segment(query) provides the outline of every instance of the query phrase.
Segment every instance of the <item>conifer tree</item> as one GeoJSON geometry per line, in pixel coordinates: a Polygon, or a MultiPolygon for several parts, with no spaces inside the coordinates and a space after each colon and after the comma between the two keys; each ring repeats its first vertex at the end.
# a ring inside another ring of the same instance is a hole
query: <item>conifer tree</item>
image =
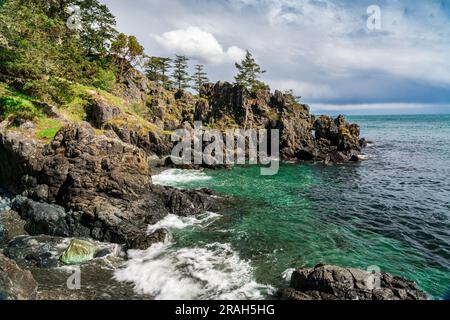
{"type": "Polygon", "coordinates": [[[200,64],[195,66],[195,73],[193,77],[194,84],[194,88],[198,93],[200,96],[201,87],[202,89],[203,85],[209,81],[207,74],[204,70],[204,66],[200,64]]]}
{"type": "Polygon", "coordinates": [[[162,85],[167,88],[170,87],[170,80],[167,74],[171,66],[171,59],[164,57],[150,57],[145,64],[145,71],[146,75],[149,79],[158,83],[162,85]]]}
{"type": "Polygon", "coordinates": [[[189,88],[189,83],[191,79],[188,72],[188,63],[189,59],[187,57],[179,55],[176,55],[176,57],[173,63],[173,68],[172,77],[178,89],[184,89],[189,88]]]}
{"type": "Polygon", "coordinates": [[[246,56],[241,63],[236,63],[235,65],[238,70],[238,74],[235,78],[236,83],[243,86],[249,90],[254,90],[260,87],[265,85],[258,80],[262,74],[267,71],[261,69],[261,67],[257,64],[255,59],[249,51],[247,51],[246,56]]]}

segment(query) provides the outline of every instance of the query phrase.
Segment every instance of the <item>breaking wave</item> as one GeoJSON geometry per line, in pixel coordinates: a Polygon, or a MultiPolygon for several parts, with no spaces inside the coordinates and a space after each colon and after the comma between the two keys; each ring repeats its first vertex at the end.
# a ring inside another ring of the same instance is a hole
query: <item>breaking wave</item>
{"type": "MultiPolygon", "coordinates": [[[[149,295],[158,300],[186,300],[209,299],[224,300],[247,299],[264,299],[273,288],[256,283],[253,276],[253,269],[248,261],[242,260],[229,244],[213,243],[202,247],[180,248],[173,242],[155,244],[145,251],[139,250],[128,250],[128,261],[119,269],[115,273],[115,280],[133,283],[136,293],[149,295]]],[[[194,217],[179,217],[171,214],[156,224],[148,227],[149,234],[161,228],[165,228],[169,230],[182,229],[189,227],[206,227],[217,219],[220,215],[210,212],[194,217]]]]}
{"type": "Polygon", "coordinates": [[[176,186],[182,183],[188,183],[196,181],[203,181],[213,179],[202,171],[192,170],[173,169],[169,169],[164,171],[159,174],[152,177],[154,185],[155,184],[167,186],[176,186]]]}

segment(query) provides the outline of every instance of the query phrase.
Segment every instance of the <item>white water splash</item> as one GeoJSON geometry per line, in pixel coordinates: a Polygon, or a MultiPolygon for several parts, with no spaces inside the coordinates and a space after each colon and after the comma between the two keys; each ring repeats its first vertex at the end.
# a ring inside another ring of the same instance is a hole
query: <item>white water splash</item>
{"type": "Polygon", "coordinates": [[[358,155],[358,158],[360,161],[364,161],[369,159],[369,156],[367,155],[358,155]]]}
{"type": "Polygon", "coordinates": [[[296,269],[291,268],[286,270],[282,273],[282,277],[286,282],[290,282],[292,278],[292,276],[294,272],[296,269]]]}
{"type": "Polygon", "coordinates": [[[160,221],[153,225],[149,225],[148,229],[148,233],[151,234],[157,230],[162,228],[170,230],[175,230],[173,229],[180,230],[192,226],[200,226],[205,227],[209,225],[220,217],[222,217],[219,214],[211,212],[206,212],[205,214],[197,215],[198,216],[181,217],[176,215],[170,214],[160,221]]]}
{"type": "Polygon", "coordinates": [[[201,171],[193,170],[171,169],[162,172],[158,175],[153,176],[152,179],[154,184],[168,186],[176,186],[181,183],[188,183],[196,181],[205,181],[213,178],[201,171]]]}
{"type": "Polygon", "coordinates": [[[175,249],[172,244],[159,244],[154,245],[146,251],[129,250],[129,260],[123,269],[116,271],[115,278],[120,281],[131,282],[135,284],[135,290],[141,294],[148,294],[159,300],[179,300],[210,299],[224,300],[239,299],[262,299],[272,288],[258,284],[254,281],[251,267],[248,261],[241,260],[236,252],[227,244],[216,243],[207,245],[203,248],[196,247],[192,248],[175,249]]]}
{"type": "MultiPolygon", "coordinates": [[[[176,248],[174,242],[168,242],[155,244],[147,250],[128,250],[128,260],[120,269],[115,272],[115,280],[134,283],[136,292],[153,296],[156,300],[179,300],[212,299],[224,300],[239,299],[263,299],[272,288],[258,284],[254,281],[252,268],[249,262],[242,260],[229,244],[216,243],[194,248],[176,248]]],[[[182,217],[170,215],[156,224],[149,226],[148,232],[151,233],[161,228],[170,230],[187,228],[191,226],[200,227],[206,227],[216,220],[221,216],[210,211],[204,214],[194,217],[182,217]]]]}

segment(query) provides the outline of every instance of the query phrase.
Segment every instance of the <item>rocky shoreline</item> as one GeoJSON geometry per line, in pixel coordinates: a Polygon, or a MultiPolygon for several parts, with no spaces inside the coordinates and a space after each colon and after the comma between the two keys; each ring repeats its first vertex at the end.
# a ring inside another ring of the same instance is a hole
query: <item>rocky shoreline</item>
{"type": "MultiPolygon", "coordinates": [[[[0,247],[3,251],[0,267],[6,270],[0,282],[0,291],[6,299],[105,299],[152,298],[134,294],[131,285],[113,280],[113,269],[128,259],[126,253],[130,249],[147,249],[153,244],[165,241],[170,234],[165,228],[148,233],[148,225],[154,224],[170,214],[178,216],[194,216],[210,211],[218,212],[232,201],[207,190],[181,190],[152,184],[151,161],[155,161],[165,167],[173,167],[169,160],[163,161],[173,147],[169,138],[153,131],[144,134],[141,129],[115,120],[126,116],[120,108],[93,92],[92,100],[86,111],[90,122],[73,122],[64,120],[64,125],[50,142],[31,137],[33,123],[14,119],[14,127],[8,118],[0,124],[0,185],[11,194],[10,210],[0,213],[0,247]],[[87,287],[79,292],[66,289],[67,267],[73,265],[80,265],[90,281],[87,287]],[[50,283],[60,283],[53,289],[50,283]]],[[[174,130],[179,127],[192,128],[192,122],[198,120],[222,129],[234,122],[248,128],[281,129],[281,156],[284,161],[310,161],[326,163],[357,161],[365,142],[357,125],[348,123],[343,116],[334,119],[324,116],[317,118],[310,113],[308,106],[297,103],[291,95],[277,91],[273,94],[266,90],[250,93],[241,87],[223,83],[205,86],[202,99],[195,101],[189,92],[174,92],[171,99],[158,98],[158,94],[167,96],[167,92],[153,87],[147,80],[139,77],[141,85],[132,87],[142,96],[150,94],[154,97],[152,105],[154,117],[151,121],[159,126],[160,130],[174,130]],[[169,108],[180,103],[192,107],[174,122],[173,114],[168,121],[169,108]]],[[[304,292],[295,284],[292,290],[283,291],[282,297],[291,299],[316,298],[332,298],[327,290],[321,293],[322,286],[304,292]]],[[[424,298],[420,293],[395,293],[373,294],[372,298],[424,298]]],[[[340,299],[362,298],[351,293],[334,297],[340,299]]],[[[61,118],[57,108],[49,107],[52,117],[61,118]]]]}

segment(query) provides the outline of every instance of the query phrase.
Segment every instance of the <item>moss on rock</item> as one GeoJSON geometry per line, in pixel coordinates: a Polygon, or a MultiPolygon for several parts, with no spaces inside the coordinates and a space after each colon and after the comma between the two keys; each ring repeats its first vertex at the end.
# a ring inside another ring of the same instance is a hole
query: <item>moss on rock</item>
{"type": "Polygon", "coordinates": [[[62,255],[60,259],[63,264],[69,265],[80,264],[89,261],[93,259],[96,251],[96,247],[91,243],[87,241],[75,239],[71,241],[69,246],[66,250],[62,255]]]}

